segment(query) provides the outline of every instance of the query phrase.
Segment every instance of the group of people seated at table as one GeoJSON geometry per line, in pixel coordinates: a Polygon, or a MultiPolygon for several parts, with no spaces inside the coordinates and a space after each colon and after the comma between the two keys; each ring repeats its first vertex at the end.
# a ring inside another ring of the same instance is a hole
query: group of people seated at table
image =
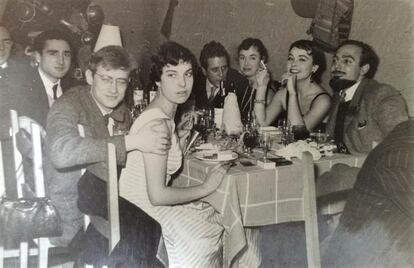
{"type": "MultiPolygon", "coordinates": [[[[399,164],[409,162],[413,143],[412,120],[408,120],[406,104],[398,91],[373,79],[379,63],[378,57],[370,46],[360,41],[347,40],[336,49],[331,67],[333,96],[320,85],[326,66],[324,54],[312,40],[299,40],[292,43],[287,54],[286,71],[278,81],[273,79],[267,65],[270,56],[261,40],[254,38],[243,39],[237,50],[239,70],[230,69],[230,55],[221,43],[212,41],[205,45],[200,54],[200,71],[196,58],[188,48],[171,41],[162,44],[151,60],[151,77],[159,90],[156,97],[133,123],[124,99],[131,71],[137,67],[134,58],[122,47],[109,45],[92,54],[86,71],[84,83],[70,83],[70,90],[64,82],[75,54],[69,38],[57,30],[48,30],[35,37],[33,52],[35,67],[26,62],[22,63],[11,53],[13,41],[7,29],[0,24],[0,94],[1,110],[16,109],[20,115],[30,117],[46,129],[44,168],[49,197],[60,212],[63,222],[63,236],[50,239],[53,244],[69,247],[77,264],[87,263],[120,267],[156,267],[161,265],[156,257],[160,234],[167,250],[169,267],[222,267],[222,242],[225,231],[220,214],[209,204],[199,200],[217,190],[230,165],[222,164],[212,167],[202,185],[184,188],[171,186],[171,178],[182,166],[182,152],[191,133],[191,118],[174,121],[178,106],[194,99],[197,108],[212,108],[222,102],[221,87],[235,90],[243,122],[254,114],[260,127],[270,125],[283,115],[291,125],[308,132],[323,128],[323,124],[327,118],[326,130],[345,151],[354,154],[368,154],[378,144],[384,141],[368,158],[358,178],[358,193],[353,193],[352,202],[348,203],[338,228],[332,239],[333,245],[322,260],[328,267],[339,262],[337,248],[347,265],[346,257],[370,266],[372,258],[362,256],[361,251],[343,244],[356,240],[348,232],[358,231],[356,226],[364,223],[348,220],[363,215],[361,204],[365,202],[361,196],[366,194],[379,195],[387,209],[394,211],[401,219],[395,228],[391,216],[379,215],[387,224],[376,228],[382,232],[392,231],[374,253],[380,255],[396,239],[402,243],[392,246],[393,252],[405,261],[403,251],[413,244],[412,238],[393,235],[395,230],[413,230],[412,199],[408,194],[393,198],[402,191],[413,191],[413,174],[401,175],[399,170],[391,172],[397,182],[404,176],[406,187],[396,186],[381,175],[368,171],[368,167],[379,168],[377,158],[382,158],[383,168],[406,168],[399,164]],[[107,255],[106,162],[106,146],[108,142],[115,144],[117,163],[121,171],[119,179],[119,201],[121,240],[111,254],[107,255]],[[391,143],[403,151],[396,162],[386,142],[391,143]],[[82,229],[84,213],[91,216],[91,222],[86,231],[82,229]],[[113,126],[130,131],[124,135],[112,135],[113,126]],[[394,129],[398,139],[386,136],[394,129]],[[380,190],[373,193],[370,181],[380,190]],[[401,147],[396,146],[403,141],[408,144],[401,147]],[[391,154],[380,153],[382,148],[391,154]],[[84,133],[78,132],[81,125],[84,133]]],[[[236,261],[239,267],[260,267],[260,229],[246,228],[247,247],[236,261]]],[[[357,235],[360,247],[367,245],[357,235]]],[[[389,263],[393,263],[394,255],[387,255],[389,263]]],[[[12,191],[12,182],[8,182],[8,192],[12,191]]],[[[6,168],[5,172],[15,172],[6,168]]]]}

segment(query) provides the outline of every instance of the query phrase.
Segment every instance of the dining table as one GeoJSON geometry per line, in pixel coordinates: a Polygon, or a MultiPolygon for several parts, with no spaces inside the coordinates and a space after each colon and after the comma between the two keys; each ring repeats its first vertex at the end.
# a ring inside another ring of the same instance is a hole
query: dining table
{"type": "MultiPolygon", "coordinates": [[[[222,216],[225,231],[224,240],[224,267],[230,267],[246,245],[245,227],[254,227],[302,220],[304,216],[304,192],[303,167],[300,159],[292,158],[292,164],[265,169],[257,165],[243,165],[241,161],[235,161],[236,165],[232,166],[225,176],[220,186],[216,191],[201,200],[212,205],[222,216]]],[[[198,159],[190,154],[186,156],[181,170],[173,180],[173,185],[177,187],[187,187],[203,183],[207,173],[216,163],[198,159]]],[[[356,156],[338,153],[328,157],[323,157],[318,160],[314,161],[315,178],[327,171],[336,163],[343,163],[353,167],[361,167],[366,156],[356,156]]],[[[339,181],[338,188],[351,188],[354,182],[350,181],[344,183],[339,181]]]]}

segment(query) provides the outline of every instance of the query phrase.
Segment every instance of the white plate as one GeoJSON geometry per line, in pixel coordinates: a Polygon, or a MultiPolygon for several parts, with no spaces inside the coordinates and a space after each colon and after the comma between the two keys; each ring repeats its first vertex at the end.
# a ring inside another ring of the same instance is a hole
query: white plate
{"type": "Polygon", "coordinates": [[[194,157],[198,159],[206,162],[210,162],[214,163],[221,162],[230,161],[234,160],[238,158],[238,154],[234,152],[232,152],[231,159],[223,160],[221,160],[209,158],[204,157],[204,156],[206,153],[207,152],[199,151],[193,154],[194,157]]]}

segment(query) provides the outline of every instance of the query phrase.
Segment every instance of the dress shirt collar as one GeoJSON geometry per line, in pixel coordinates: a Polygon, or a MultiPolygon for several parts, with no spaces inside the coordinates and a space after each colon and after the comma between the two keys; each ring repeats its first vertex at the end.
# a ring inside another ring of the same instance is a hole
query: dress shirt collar
{"type": "Polygon", "coordinates": [[[60,85],[60,79],[57,80],[57,82],[52,82],[44,73],[39,67],[38,70],[38,71],[44,86],[47,96],[48,96],[49,106],[50,107],[54,102],[55,101],[53,97],[53,89],[52,89],[55,84],[58,84],[57,92],[56,93],[58,99],[62,94],[62,89],[60,85]]]}
{"type": "Polygon", "coordinates": [[[357,82],[352,86],[348,88],[343,90],[345,92],[345,96],[344,101],[346,102],[351,101],[357,89],[361,82],[362,81],[359,81],[357,82]]]}
{"type": "Polygon", "coordinates": [[[216,95],[219,88],[214,85],[210,82],[208,78],[206,78],[206,90],[208,98],[210,98],[216,95]],[[214,88],[214,92],[213,90],[214,88]]]}

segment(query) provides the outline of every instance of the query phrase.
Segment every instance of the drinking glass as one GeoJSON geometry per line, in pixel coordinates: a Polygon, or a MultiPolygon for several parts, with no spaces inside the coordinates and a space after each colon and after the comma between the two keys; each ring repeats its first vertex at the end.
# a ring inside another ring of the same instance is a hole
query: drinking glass
{"type": "Polygon", "coordinates": [[[199,132],[204,142],[208,141],[207,140],[208,133],[207,128],[207,124],[206,119],[204,115],[200,115],[197,121],[194,125],[193,127],[194,129],[195,130],[199,132]]]}
{"type": "Polygon", "coordinates": [[[262,132],[260,139],[260,143],[264,153],[264,157],[263,158],[265,162],[267,159],[267,155],[269,150],[271,149],[272,145],[272,137],[270,133],[268,132],[262,132]]]}
{"type": "Polygon", "coordinates": [[[244,133],[243,138],[243,143],[246,149],[246,152],[249,156],[252,152],[252,150],[257,144],[257,132],[254,130],[248,130],[244,133]]]}

